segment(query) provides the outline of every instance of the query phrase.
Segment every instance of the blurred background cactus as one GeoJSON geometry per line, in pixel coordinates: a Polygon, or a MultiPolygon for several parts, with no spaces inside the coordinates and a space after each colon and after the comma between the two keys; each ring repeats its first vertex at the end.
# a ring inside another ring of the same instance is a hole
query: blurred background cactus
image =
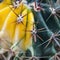
{"type": "Polygon", "coordinates": [[[28,57],[40,57],[41,59],[42,60],[42,59],[47,60],[60,60],[60,0],[0,0],[0,43],[1,41],[0,46],[0,60],[21,60],[18,58],[23,57],[21,58],[28,57]]]}

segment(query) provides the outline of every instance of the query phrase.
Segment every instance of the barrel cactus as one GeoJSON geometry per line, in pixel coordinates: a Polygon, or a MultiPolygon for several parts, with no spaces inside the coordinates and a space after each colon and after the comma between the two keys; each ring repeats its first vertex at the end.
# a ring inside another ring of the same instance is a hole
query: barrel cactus
{"type": "Polygon", "coordinates": [[[20,60],[22,57],[22,60],[27,57],[31,57],[29,58],[27,59],[29,60],[38,59],[53,60],[55,59],[58,60],[56,59],[60,60],[60,14],[59,16],[60,12],[60,6],[58,0],[0,0],[0,57],[1,55],[0,59],[3,60],[20,60]]]}

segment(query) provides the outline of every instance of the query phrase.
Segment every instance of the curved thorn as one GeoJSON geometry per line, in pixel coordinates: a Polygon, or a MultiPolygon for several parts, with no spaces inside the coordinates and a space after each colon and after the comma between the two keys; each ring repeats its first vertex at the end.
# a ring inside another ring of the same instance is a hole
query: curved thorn
{"type": "Polygon", "coordinates": [[[60,18],[60,17],[57,13],[56,16],[60,18]]]}
{"type": "Polygon", "coordinates": [[[49,38],[48,40],[37,46],[38,47],[39,47],[43,45],[49,41],[49,38]]]}
{"type": "Polygon", "coordinates": [[[17,13],[13,12],[15,11],[11,9],[13,8],[9,7],[16,16],[19,17],[17,13]]]}
{"type": "Polygon", "coordinates": [[[60,47],[60,43],[55,39],[54,38],[55,43],[60,47]]]}
{"type": "Polygon", "coordinates": [[[46,22],[49,20],[52,15],[52,12],[50,15],[46,20],[46,22]]]}
{"type": "Polygon", "coordinates": [[[45,47],[46,49],[48,47],[51,42],[51,39],[45,47]]]}
{"type": "Polygon", "coordinates": [[[34,42],[38,41],[36,40],[36,36],[37,35],[33,34],[34,42]]]}
{"type": "Polygon", "coordinates": [[[38,31],[44,30],[46,28],[40,28],[42,29],[38,29],[38,31]]]}
{"type": "Polygon", "coordinates": [[[38,37],[42,42],[43,40],[40,36],[36,34],[37,38],[38,37]]]}

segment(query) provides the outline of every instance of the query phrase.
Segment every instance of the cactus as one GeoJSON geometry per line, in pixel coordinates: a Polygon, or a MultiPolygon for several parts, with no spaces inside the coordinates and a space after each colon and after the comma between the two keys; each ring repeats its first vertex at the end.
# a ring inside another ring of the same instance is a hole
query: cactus
{"type": "MultiPolygon", "coordinates": [[[[59,16],[60,12],[60,7],[58,3],[57,5],[57,1],[60,1],[58,0],[3,0],[3,1],[1,0],[0,3],[0,57],[1,55],[0,59],[3,60],[20,60],[22,58],[29,57],[33,57],[34,60],[34,56],[41,59],[41,58],[47,60],[55,60],[53,59],[58,60],[56,59],[60,60],[60,14],[59,16]]],[[[28,60],[30,60],[29,58],[28,60]]]]}

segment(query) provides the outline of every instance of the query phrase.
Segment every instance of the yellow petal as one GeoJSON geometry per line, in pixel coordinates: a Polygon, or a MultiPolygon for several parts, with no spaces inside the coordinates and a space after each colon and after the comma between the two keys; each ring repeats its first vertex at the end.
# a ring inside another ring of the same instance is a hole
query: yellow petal
{"type": "Polygon", "coordinates": [[[11,4],[11,0],[2,0],[4,1],[0,2],[0,10],[11,4]]]}
{"type": "Polygon", "coordinates": [[[0,31],[4,23],[6,18],[11,10],[10,9],[9,7],[6,7],[0,10],[0,31]]]}

